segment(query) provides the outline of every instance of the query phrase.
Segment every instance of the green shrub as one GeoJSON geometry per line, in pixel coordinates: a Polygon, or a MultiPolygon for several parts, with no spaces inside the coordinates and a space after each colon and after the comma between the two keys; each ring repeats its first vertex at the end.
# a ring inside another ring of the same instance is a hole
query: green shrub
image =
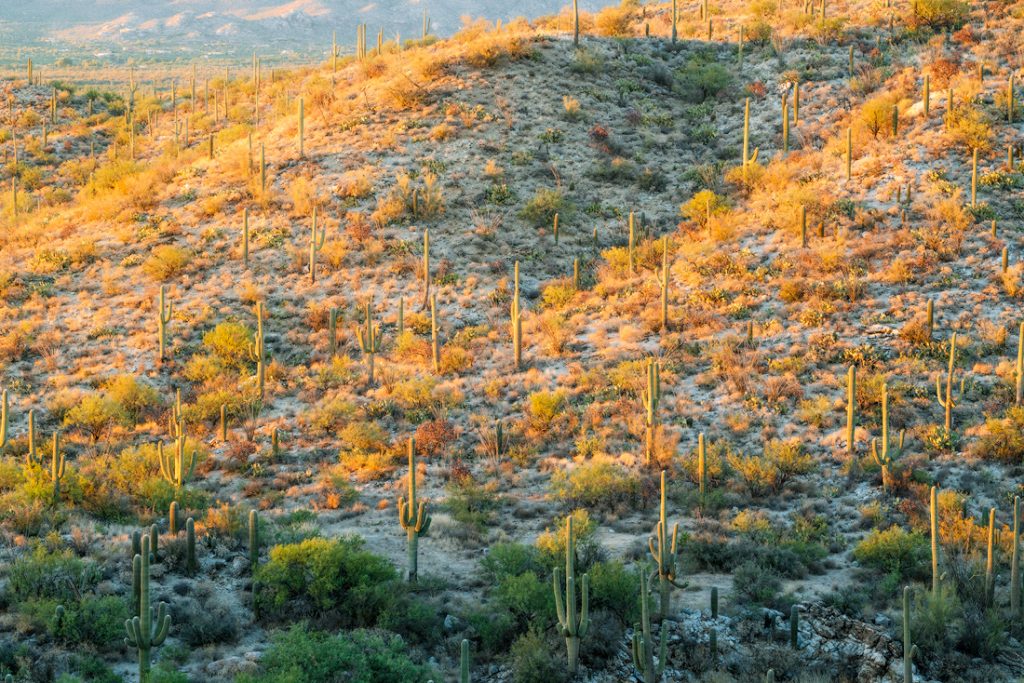
{"type": "Polygon", "coordinates": [[[733,574],[733,583],[734,589],[741,602],[748,602],[757,605],[771,605],[781,591],[782,585],[779,576],[773,571],[753,561],[748,561],[738,566],[733,574]]]}
{"type": "Polygon", "coordinates": [[[1003,419],[991,418],[986,421],[984,433],[971,445],[971,453],[976,457],[986,460],[994,460],[1007,463],[1021,463],[1024,459],[1024,407],[1014,406],[1007,410],[1003,419]]]}
{"type": "Polygon", "coordinates": [[[115,423],[125,421],[127,417],[116,401],[98,394],[87,394],[82,396],[78,404],[73,407],[65,414],[63,422],[65,426],[81,430],[90,436],[93,442],[99,440],[115,423]]]}
{"type": "Polygon", "coordinates": [[[119,412],[123,414],[131,424],[135,424],[145,414],[160,404],[156,389],[148,384],[139,381],[136,377],[126,374],[114,376],[103,384],[103,390],[106,396],[117,405],[119,412]]]}
{"type": "Polygon", "coordinates": [[[545,627],[555,619],[555,609],[551,593],[552,589],[550,581],[546,576],[542,579],[536,574],[529,571],[515,576],[508,576],[500,581],[494,592],[495,600],[499,608],[510,613],[515,619],[520,632],[530,626],[545,627]]]}
{"type": "Polygon", "coordinates": [[[313,615],[328,622],[348,627],[373,626],[381,612],[389,606],[397,573],[389,561],[363,549],[364,541],[357,537],[343,537],[336,539],[311,538],[295,544],[274,546],[270,551],[270,560],[259,567],[255,579],[258,589],[256,601],[261,615],[273,620],[313,615]]]}
{"type": "Polygon", "coordinates": [[[548,227],[552,225],[556,213],[560,215],[560,221],[564,221],[570,212],[571,206],[559,189],[540,188],[519,213],[520,217],[534,227],[548,227]]]}
{"type": "Polygon", "coordinates": [[[691,59],[678,73],[678,81],[683,97],[693,102],[701,102],[720,93],[732,84],[732,76],[729,70],[717,62],[703,62],[697,59],[691,59]]]}
{"type": "Polygon", "coordinates": [[[425,681],[432,678],[439,681],[437,672],[413,662],[408,655],[408,647],[399,636],[387,632],[359,629],[334,635],[309,629],[306,624],[298,624],[273,636],[271,645],[260,659],[261,672],[255,676],[243,675],[237,679],[238,683],[320,683],[324,681],[344,681],[348,683],[395,683],[401,681],[425,681]]]}
{"type": "Polygon", "coordinates": [[[569,680],[567,668],[564,661],[564,653],[555,654],[551,645],[539,631],[531,630],[515,641],[511,648],[511,664],[513,672],[512,679],[513,683],[562,683],[569,680]]]}
{"type": "Polygon", "coordinates": [[[590,586],[590,611],[605,610],[617,617],[623,625],[630,625],[639,619],[639,604],[637,587],[640,583],[637,571],[626,567],[624,563],[618,560],[595,563],[588,571],[590,586]]]}
{"type": "Polygon", "coordinates": [[[933,29],[958,29],[965,23],[969,14],[969,4],[960,0],[918,0],[912,4],[911,14],[908,19],[909,25],[914,28],[927,27],[933,29]]]}
{"type": "Polygon", "coordinates": [[[43,599],[51,599],[61,603],[70,603],[76,600],[78,594],[91,590],[101,578],[101,571],[94,562],[76,557],[71,551],[48,547],[46,543],[38,543],[30,553],[22,556],[12,562],[9,570],[6,594],[8,600],[15,605],[32,598],[43,599]]]}
{"type": "Polygon", "coordinates": [[[221,322],[203,336],[203,344],[223,363],[229,367],[240,369],[250,366],[250,346],[254,339],[253,333],[244,325],[233,322],[221,322]]]}
{"type": "Polygon", "coordinates": [[[929,541],[916,531],[908,532],[896,525],[882,531],[875,529],[853,549],[853,558],[863,565],[874,570],[897,577],[900,581],[923,576],[923,570],[930,556],[929,541]]]}
{"type": "Polygon", "coordinates": [[[129,616],[128,606],[122,598],[115,596],[101,596],[86,595],[80,600],[30,599],[21,604],[20,613],[37,627],[44,629],[55,639],[68,644],[86,643],[101,651],[120,648],[120,641],[124,632],[124,622],[129,616]],[[55,615],[58,604],[64,607],[63,617],[59,619],[55,615]]]}
{"type": "Polygon", "coordinates": [[[643,501],[639,476],[614,462],[593,460],[582,463],[567,471],[561,470],[554,473],[551,480],[551,484],[554,495],[573,508],[582,507],[593,509],[639,508],[643,501]]]}
{"type": "Polygon", "coordinates": [[[478,644],[478,653],[484,657],[493,657],[506,651],[509,645],[519,632],[519,628],[514,617],[509,612],[496,609],[495,605],[489,604],[472,610],[463,615],[470,628],[475,635],[474,642],[478,644]]]}
{"type": "Polygon", "coordinates": [[[191,255],[189,251],[172,245],[161,245],[154,248],[152,252],[142,264],[143,270],[151,277],[157,280],[166,280],[181,273],[191,260],[191,255]]]}

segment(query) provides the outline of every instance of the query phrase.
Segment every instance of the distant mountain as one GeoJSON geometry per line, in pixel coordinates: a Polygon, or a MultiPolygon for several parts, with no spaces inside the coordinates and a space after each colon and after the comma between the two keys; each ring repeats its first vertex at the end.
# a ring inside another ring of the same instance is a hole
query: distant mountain
{"type": "MultiPolygon", "coordinates": [[[[387,38],[419,36],[424,10],[428,15],[433,33],[445,36],[458,30],[462,17],[508,20],[519,16],[532,17],[555,13],[568,6],[570,0],[519,0],[512,2],[493,0],[172,0],[161,2],[134,0],[5,0],[0,5],[0,37],[11,46],[47,44],[56,49],[85,46],[94,51],[104,50],[185,53],[192,52],[246,54],[254,48],[264,53],[289,53],[306,54],[327,49],[332,31],[337,31],[339,45],[350,46],[354,41],[356,23],[366,23],[372,36],[382,27],[387,38]]],[[[615,3],[611,0],[582,0],[581,9],[593,9],[615,3]]]]}

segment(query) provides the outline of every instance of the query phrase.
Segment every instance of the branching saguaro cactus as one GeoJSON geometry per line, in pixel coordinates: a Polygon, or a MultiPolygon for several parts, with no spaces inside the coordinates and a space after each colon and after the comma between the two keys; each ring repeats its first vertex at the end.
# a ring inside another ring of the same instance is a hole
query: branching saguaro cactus
{"type": "Polygon", "coordinates": [[[651,464],[654,455],[656,430],[658,426],[658,409],[660,405],[661,394],[660,375],[660,361],[649,358],[647,364],[647,387],[642,393],[642,401],[645,412],[645,452],[647,464],[651,464]]]}
{"type": "Polygon", "coordinates": [[[557,616],[561,632],[566,642],[570,675],[575,675],[578,668],[578,662],[580,639],[585,636],[589,628],[589,575],[583,574],[580,580],[581,588],[581,600],[578,612],[576,602],[575,538],[573,532],[573,519],[571,513],[566,519],[566,561],[564,578],[560,568],[555,567],[553,577],[553,589],[557,616]]]}
{"type": "Polygon", "coordinates": [[[265,346],[264,329],[263,325],[264,313],[263,301],[259,301],[256,305],[257,329],[254,340],[249,346],[249,353],[250,357],[256,364],[256,381],[259,400],[262,401],[265,395],[265,371],[266,367],[265,346]]]}
{"type": "Polygon", "coordinates": [[[166,300],[166,286],[161,284],[157,305],[158,337],[158,349],[159,353],[158,360],[162,363],[166,358],[167,330],[167,325],[170,321],[173,313],[173,305],[166,300]]]}
{"type": "Polygon", "coordinates": [[[952,432],[953,422],[953,409],[958,405],[964,394],[966,383],[966,376],[961,378],[958,391],[954,391],[954,374],[956,358],[956,342],[957,336],[955,332],[951,336],[950,342],[949,355],[944,392],[941,386],[940,377],[936,376],[936,395],[938,403],[944,410],[945,420],[944,425],[947,433],[952,432]]]}
{"type": "Polygon", "coordinates": [[[60,483],[64,476],[65,472],[65,457],[60,448],[60,431],[55,431],[53,435],[52,450],[51,460],[48,475],[52,483],[53,505],[57,505],[60,497],[60,483]]]}
{"type": "Polygon", "coordinates": [[[677,581],[678,553],[678,524],[674,524],[670,535],[668,531],[666,497],[666,472],[662,470],[661,477],[660,519],[655,528],[655,535],[648,539],[649,551],[656,565],[656,571],[659,580],[660,608],[659,618],[663,621],[669,617],[670,611],[671,592],[672,586],[683,590],[687,585],[677,581]]]}
{"type": "Polygon", "coordinates": [[[652,633],[649,603],[648,574],[647,567],[643,566],[640,570],[640,587],[641,623],[634,626],[634,632],[631,645],[632,659],[635,667],[643,677],[645,683],[658,683],[663,678],[667,657],[667,639],[665,633],[660,634],[660,643],[657,647],[658,655],[655,662],[655,645],[652,633]]]}
{"type": "Polygon", "coordinates": [[[186,439],[184,432],[183,423],[178,423],[181,427],[179,435],[175,440],[173,452],[165,454],[162,441],[158,443],[158,457],[162,477],[177,489],[181,489],[192,477],[197,459],[197,452],[194,448],[186,458],[186,439]]]}
{"type": "Polygon", "coordinates": [[[910,598],[912,591],[912,586],[905,586],[903,592],[903,619],[904,683],[913,683],[913,659],[918,653],[918,647],[911,642],[910,609],[910,598]]]}
{"type": "Polygon", "coordinates": [[[363,329],[356,328],[356,333],[360,348],[367,360],[370,382],[374,382],[375,360],[375,355],[381,351],[381,334],[378,326],[373,324],[372,307],[372,299],[365,305],[365,320],[363,329]]]}
{"type": "Polygon", "coordinates": [[[905,438],[905,430],[901,430],[895,446],[889,439],[888,388],[884,383],[882,397],[882,418],[881,422],[882,436],[882,445],[879,451],[877,439],[872,439],[871,446],[871,453],[872,457],[881,469],[883,491],[889,492],[892,483],[891,468],[896,459],[898,459],[903,450],[905,438]]]}
{"type": "Polygon", "coordinates": [[[315,283],[316,279],[316,259],[317,255],[324,245],[326,237],[326,229],[321,229],[318,235],[317,224],[317,210],[315,206],[313,208],[310,240],[309,249],[309,268],[310,284],[315,283]]]}
{"type": "Polygon", "coordinates": [[[127,634],[125,644],[138,649],[139,665],[139,679],[143,682],[148,681],[152,648],[160,646],[168,634],[172,618],[167,612],[167,604],[161,601],[155,609],[150,606],[150,538],[144,535],[141,540],[141,552],[133,557],[133,573],[139,577],[139,595],[138,606],[139,614],[131,619],[124,621],[127,634]]]}
{"type": "Polygon", "coordinates": [[[407,578],[411,582],[416,582],[418,575],[418,543],[419,537],[428,534],[431,518],[426,512],[426,502],[417,499],[416,483],[415,440],[410,437],[408,444],[409,477],[408,490],[408,499],[400,497],[398,501],[398,510],[400,526],[406,531],[407,537],[408,572],[407,578]]]}
{"type": "Polygon", "coordinates": [[[514,265],[514,281],[513,298],[510,311],[513,343],[514,369],[518,370],[522,368],[522,313],[520,305],[520,292],[519,263],[517,260],[514,265]]]}

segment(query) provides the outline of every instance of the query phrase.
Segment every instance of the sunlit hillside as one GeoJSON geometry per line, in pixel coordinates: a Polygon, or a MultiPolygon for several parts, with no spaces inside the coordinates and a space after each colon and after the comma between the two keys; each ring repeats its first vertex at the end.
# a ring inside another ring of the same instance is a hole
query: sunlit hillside
{"type": "Polygon", "coordinates": [[[400,44],[364,26],[355,52],[311,64],[266,67],[261,54],[233,65],[68,68],[56,82],[26,59],[0,97],[0,678],[21,682],[458,683],[1017,681],[1024,677],[1019,528],[1024,469],[1024,176],[1021,145],[1024,2],[704,2],[674,5],[625,2],[619,7],[507,23],[469,22],[450,39],[421,34],[400,44]]]}

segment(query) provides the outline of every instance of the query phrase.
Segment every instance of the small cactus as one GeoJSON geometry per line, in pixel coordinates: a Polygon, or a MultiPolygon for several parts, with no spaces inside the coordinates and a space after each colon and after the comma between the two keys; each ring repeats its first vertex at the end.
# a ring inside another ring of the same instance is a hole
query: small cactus
{"type": "Polygon", "coordinates": [[[263,301],[258,301],[256,305],[257,329],[254,340],[249,346],[249,353],[250,357],[256,364],[256,382],[259,400],[262,401],[265,395],[265,373],[266,365],[265,342],[263,323],[264,315],[263,301]]]}
{"type": "Polygon", "coordinates": [[[177,525],[178,517],[178,506],[177,502],[173,501],[169,504],[168,521],[169,532],[172,536],[177,535],[178,529],[177,525]]]}
{"type": "Polygon", "coordinates": [[[254,575],[259,563],[259,550],[260,546],[259,535],[259,520],[258,511],[254,510],[250,510],[248,518],[248,547],[250,568],[250,572],[254,575]]]}
{"type": "Polygon", "coordinates": [[[60,430],[54,432],[53,436],[51,461],[48,475],[51,481],[52,485],[53,498],[52,499],[53,505],[57,505],[60,497],[60,483],[64,476],[65,472],[65,458],[60,448],[60,430]]]}
{"type": "Polygon", "coordinates": [[[519,264],[517,260],[514,265],[514,282],[513,299],[511,307],[511,318],[513,345],[514,367],[517,370],[521,369],[522,363],[522,313],[520,305],[520,292],[519,264]]]}
{"type": "Polygon", "coordinates": [[[799,610],[798,605],[791,605],[789,627],[790,625],[790,647],[795,650],[799,648],[799,610]]]}
{"type": "Polygon", "coordinates": [[[317,210],[314,205],[312,216],[312,222],[309,249],[309,269],[310,283],[313,284],[316,280],[316,259],[317,255],[324,245],[326,237],[326,229],[321,229],[318,234],[317,227],[317,210]]]}
{"type": "Polygon", "coordinates": [[[856,410],[856,365],[850,365],[848,369],[847,394],[847,449],[851,458],[855,452],[855,432],[856,410]]]}
{"type": "Polygon", "coordinates": [[[167,325],[170,321],[173,313],[173,306],[170,302],[166,301],[166,286],[161,284],[158,300],[157,310],[158,328],[158,347],[159,353],[158,360],[162,363],[166,358],[167,332],[167,325]]]}
{"type": "Polygon", "coordinates": [[[5,448],[8,438],[8,417],[9,413],[8,394],[7,390],[3,390],[0,394],[0,449],[5,448]]]}
{"type": "Polygon", "coordinates": [[[400,526],[407,532],[408,578],[409,582],[416,582],[418,575],[418,538],[428,533],[432,517],[426,513],[426,502],[417,499],[416,479],[415,442],[410,436],[408,444],[409,481],[408,486],[408,498],[400,497],[398,501],[398,511],[400,526]]]}

